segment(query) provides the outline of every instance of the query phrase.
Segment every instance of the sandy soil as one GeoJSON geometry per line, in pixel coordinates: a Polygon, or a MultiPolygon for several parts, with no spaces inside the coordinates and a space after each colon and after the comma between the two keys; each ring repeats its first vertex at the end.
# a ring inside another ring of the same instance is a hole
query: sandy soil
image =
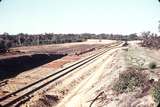
{"type": "Polygon", "coordinates": [[[99,82],[103,82],[99,80],[102,78],[103,78],[103,74],[107,72],[108,73],[110,72],[106,70],[106,65],[111,62],[110,61],[114,59],[114,57],[116,54],[115,50],[111,50],[113,51],[107,53],[107,56],[106,54],[104,55],[100,65],[102,66],[96,66],[96,68],[91,68],[89,69],[95,72],[91,72],[93,73],[85,79],[77,86],[75,90],[73,90],[71,94],[70,94],[58,105],[56,106],[59,107],[84,107],[82,106],[87,107],[91,104],[89,104],[89,100],[91,100],[90,97],[92,98],[91,95],[93,95],[94,91],[95,93],[97,89],[101,87],[99,86],[103,84],[99,82]],[[98,87],[95,85],[99,84],[98,87]]]}
{"type": "Polygon", "coordinates": [[[133,92],[129,92],[121,94],[116,94],[112,89],[112,87],[115,82],[119,76],[119,74],[123,72],[130,67],[139,68],[141,68],[144,72],[148,74],[148,79],[154,79],[156,82],[160,77],[159,69],[160,61],[160,56],[159,51],[155,50],[151,50],[144,48],[141,47],[137,45],[138,41],[133,41],[135,42],[130,42],[130,45],[126,47],[122,47],[113,49],[108,52],[101,57],[96,61],[89,65],[82,68],[60,80],[45,91],[43,93],[36,96],[24,105],[22,106],[29,106],[34,107],[37,105],[42,105],[41,107],[45,106],[52,107],[156,107],[157,105],[154,101],[148,90],[144,91],[144,90],[140,88],[136,88],[133,92]],[[151,62],[156,62],[156,63],[158,67],[154,69],[153,70],[149,69],[148,64],[151,62]],[[49,98],[45,96],[50,96],[50,98],[49,98]]]}
{"type": "MultiPolygon", "coordinates": [[[[133,41],[129,42],[129,46],[125,47],[120,47],[112,49],[99,58],[95,61],[76,70],[72,73],[64,77],[52,84],[40,93],[37,94],[26,103],[21,106],[25,107],[29,106],[30,107],[156,107],[157,105],[150,94],[149,90],[145,90],[137,87],[134,91],[120,94],[115,93],[112,89],[113,85],[118,78],[119,74],[123,72],[130,67],[142,69],[147,75],[148,80],[152,79],[156,82],[160,77],[159,69],[160,67],[160,51],[155,50],[151,50],[146,48],[141,47],[138,45],[139,41],[133,41]],[[154,61],[157,65],[157,69],[149,69],[148,64],[154,61]]],[[[72,61],[80,59],[80,56],[68,56],[62,59],[55,61],[41,67],[47,72],[50,72],[50,68],[56,68],[58,63],[58,67],[63,67],[66,62],[70,62],[70,58],[72,61]]],[[[99,41],[91,40],[90,41],[91,44],[96,42],[99,43],[99,41]]],[[[30,75],[34,76],[34,73],[30,75]]],[[[110,43],[109,41],[106,42],[110,43]]],[[[85,54],[88,55],[88,53],[85,54]]]]}
{"type": "Polygon", "coordinates": [[[80,52],[83,51],[81,50],[86,51],[85,49],[87,46],[88,50],[90,48],[97,48],[110,43],[117,42],[113,40],[102,40],[100,43],[99,40],[95,39],[90,39],[84,42],[67,43],[59,44],[42,45],[38,46],[25,46],[13,48],[11,48],[9,52],[4,54],[0,54],[0,59],[10,58],[15,57],[27,55],[29,55],[41,53],[41,54],[45,53],[49,53],[53,54],[51,53],[64,54],[75,54],[80,52]],[[79,51],[80,50],[82,51],[79,51]]]}
{"type": "MultiPolygon", "coordinates": [[[[70,96],[70,93],[72,97],[73,96],[71,92],[76,92],[77,88],[79,89],[82,85],[83,84],[91,78],[92,78],[90,85],[91,84],[92,86],[92,80],[94,84],[96,81],[94,80],[98,80],[99,76],[101,76],[101,73],[99,73],[100,71],[102,72],[105,67],[106,64],[110,62],[109,61],[113,59],[117,53],[117,49],[115,49],[111,51],[102,56],[96,61],[91,64],[90,64],[87,66],[83,67],[78,70],[76,70],[76,73],[71,74],[63,79],[57,82],[58,84],[51,86],[48,90],[44,92],[42,96],[40,94],[40,97],[35,96],[31,101],[26,104],[27,105],[33,106],[40,103],[43,104],[40,102],[39,101],[43,95],[56,96],[58,96],[58,99],[61,100],[63,101],[61,102],[68,102],[67,100],[71,99],[69,95],[69,99],[67,99],[69,94],[70,96]],[[102,65],[104,67],[102,67],[98,65],[102,65]],[[79,83],[80,85],[80,86],[78,85],[79,83]],[[95,76],[96,74],[96,78],[95,76]],[[64,98],[66,99],[63,99],[64,98]]],[[[83,86],[84,87],[86,87],[85,90],[87,87],[85,86],[83,86]]],[[[89,88],[90,88],[90,86],[88,87],[89,88]]],[[[86,85],[88,85],[87,83],[86,85]]],[[[74,107],[76,107],[75,105],[74,107]]]]}
{"type": "Polygon", "coordinates": [[[96,46],[98,45],[102,45],[112,43],[117,41],[111,40],[102,40],[100,43],[99,40],[95,39],[90,39],[84,42],[67,43],[59,44],[43,45],[39,46],[26,46],[14,48],[10,49],[14,51],[19,51],[23,53],[34,52],[32,53],[37,52],[51,52],[66,48],[72,48],[72,49],[76,47],[79,47],[87,45],[88,46],[92,45],[92,46],[96,44],[96,46]]]}
{"type": "MultiPolygon", "coordinates": [[[[90,41],[79,43],[68,43],[64,44],[48,45],[42,46],[24,47],[20,47],[16,48],[19,49],[21,51],[26,51],[30,53],[32,51],[38,51],[40,52],[45,48],[51,51],[56,50],[61,50],[65,51],[65,49],[69,49],[73,50],[73,49],[77,51],[78,52],[82,52],[86,51],[82,49],[85,49],[94,47],[98,47],[94,49],[96,50],[88,51],[87,52],[77,55],[71,51],[70,50],[70,55],[68,55],[62,58],[51,62],[36,68],[23,72],[16,76],[16,77],[4,80],[5,81],[7,82],[3,83],[1,80],[2,83],[0,83],[0,96],[2,96],[21,88],[22,87],[26,85],[35,81],[39,80],[39,79],[51,74],[56,70],[60,68],[62,68],[78,60],[87,56],[95,53],[97,49],[103,48],[103,45],[105,44],[109,44],[114,42],[116,41],[105,41],[105,43],[102,45],[96,44],[94,43],[98,43],[98,40],[91,40],[91,43],[90,41]],[[61,48],[58,47],[63,47],[63,49],[61,48]],[[43,48],[41,47],[45,47],[43,48]]],[[[14,56],[10,56],[8,57],[12,57],[14,56]]]]}

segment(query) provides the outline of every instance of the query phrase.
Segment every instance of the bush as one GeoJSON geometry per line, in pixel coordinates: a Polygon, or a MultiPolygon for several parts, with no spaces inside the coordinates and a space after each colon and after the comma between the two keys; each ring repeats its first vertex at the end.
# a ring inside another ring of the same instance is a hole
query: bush
{"type": "Polygon", "coordinates": [[[4,53],[7,52],[7,49],[8,51],[11,46],[11,44],[9,40],[0,40],[0,53],[4,53]]]}
{"type": "Polygon", "coordinates": [[[125,43],[121,46],[125,46],[123,47],[128,46],[128,42],[126,40],[125,43]]]}
{"type": "Polygon", "coordinates": [[[159,82],[156,82],[153,86],[151,90],[151,94],[155,101],[155,102],[160,103],[160,80],[157,81],[159,82]]]}
{"type": "Polygon", "coordinates": [[[151,62],[150,64],[149,62],[149,68],[151,69],[155,69],[157,66],[155,62],[151,62]]]}
{"type": "Polygon", "coordinates": [[[160,36],[159,36],[156,34],[149,32],[143,32],[142,35],[142,42],[140,43],[142,47],[147,47],[153,49],[151,48],[156,49],[160,49],[160,36]]]}
{"type": "Polygon", "coordinates": [[[137,88],[135,87],[139,87],[143,86],[146,81],[146,75],[139,71],[135,69],[131,68],[125,71],[121,74],[120,73],[119,78],[115,83],[113,87],[113,90],[117,92],[117,93],[121,93],[129,91],[133,91],[133,89],[137,88]]]}

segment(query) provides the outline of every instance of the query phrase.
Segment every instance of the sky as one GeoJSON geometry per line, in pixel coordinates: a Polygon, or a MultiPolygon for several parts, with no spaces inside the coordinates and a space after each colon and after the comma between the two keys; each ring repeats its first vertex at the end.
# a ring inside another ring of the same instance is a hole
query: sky
{"type": "Polygon", "coordinates": [[[44,33],[93,33],[98,34],[102,33],[125,34],[138,33],[146,31],[150,31],[156,33],[158,32],[158,22],[160,19],[160,2],[157,0],[2,0],[0,3],[0,33],[8,32],[9,34],[27,33],[31,34],[44,33]]]}

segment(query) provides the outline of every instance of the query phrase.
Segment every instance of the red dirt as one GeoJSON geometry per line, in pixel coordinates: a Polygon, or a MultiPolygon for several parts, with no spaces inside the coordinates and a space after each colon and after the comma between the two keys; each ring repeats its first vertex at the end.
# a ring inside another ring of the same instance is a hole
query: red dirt
{"type": "Polygon", "coordinates": [[[57,69],[63,67],[64,64],[65,66],[65,64],[79,60],[81,57],[79,56],[73,55],[71,56],[66,56],[58,60],[56,60],[44,65],[43,67],[52,68],[57,69]]]}

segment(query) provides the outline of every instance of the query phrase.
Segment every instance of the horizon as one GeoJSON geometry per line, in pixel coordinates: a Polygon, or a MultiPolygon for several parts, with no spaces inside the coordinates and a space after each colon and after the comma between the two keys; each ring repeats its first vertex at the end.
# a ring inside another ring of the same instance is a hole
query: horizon
{"type": "Polygon", "coordinates": [[[44,0],[46,1],[38,0],[33,0],[35,1],[29,0],[25,1],[19,0],[9,1],[11,0],[2,0],[0,3],[0,12],[1,16],[0,21],[0,34],[6,32],[13,35],[21,33],[34,34],[42,34],[46,33],[63,34],[81,34],[85,33],[102,34],[102,33],[109,34],[118,34],[127,35],[135,33],[140,33],[146,31],[150,31],[159,34],[158,29],[158,22],[160,19],[160,3],[156,0],[143,0],[139,1],[131,0],[120,0],[122,1],[110,0],[107,1],[103,0],[94,0],[96,1],[88,0],[75,0],[77,1],[69,0],[44,0]]]}
{"type": "MultiPolygon", "coordinates": [[[[7,32],[2,32],[4,33],[0,33],[0,35],[12,35],[10,36],[14,35],[12,36],[21,34],[28,35],[40,35],[51,34],[62,35],[60,34],[65,35],[71,34],[76,35],[90,34],[93,35],[99,35],[103,34],[108,35],[118,35],[127,36],[133,34],[139,35],[141,33],[136,33],[124,34],[110,33],[91,33],[87,32],[83,33],[56,33],[52,32],[38,33],[31,33],[33,34],[29,33],[25,33],[21,32],[22,33],[11,34],[7,32]]],[[[151,33],[153,32],[148,31],[151,33]]],[[[142,33],[143,33],[143,32],[142,31],[142,33]]],[[[156,33],[155,32],[155,34],[156,34],[156,33]]]]}

